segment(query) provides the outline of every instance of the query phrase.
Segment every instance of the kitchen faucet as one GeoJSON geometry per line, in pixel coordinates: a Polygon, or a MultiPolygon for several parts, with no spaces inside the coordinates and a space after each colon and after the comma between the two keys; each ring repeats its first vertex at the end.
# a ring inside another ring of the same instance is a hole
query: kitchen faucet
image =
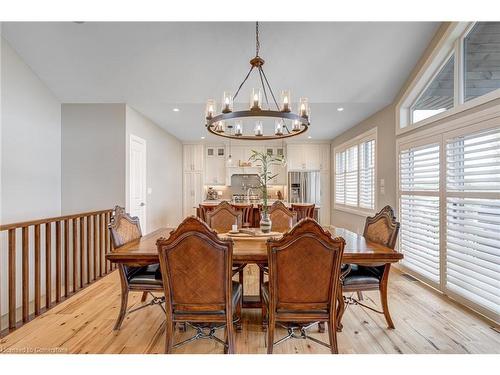
{"type": "Polygon", "coordinates": [[[249,189],[248,187],[247,194],[247,202],[250,203],[250,191],[251,191],[253,195],[253,190],[251,186],[249,189]]]}

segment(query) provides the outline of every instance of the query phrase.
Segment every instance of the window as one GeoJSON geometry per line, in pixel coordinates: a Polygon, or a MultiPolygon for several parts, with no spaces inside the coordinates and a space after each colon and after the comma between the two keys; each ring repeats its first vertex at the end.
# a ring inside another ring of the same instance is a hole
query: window
{"type": "Polygon", "coordinates": [[[439,144],[431,143],[400,150],[399,162],[400,190],[399,204],[401,225],[400,240],[400,249],[404,255],[403,263],[409,268],[423,275],[435,283],[439,283],[440,277],[439,271],[440,267],[439,236],[439,164],[440,148],[439,144]]]}
{"type": "Polygon", "coordinates": [[[376,150],[376,128],[344,144],[334,149],[335,159],[335,208],[351,211],[359,211],[359,213],[364,215],[373,211],[375,207],[376,170],[375,166],[376,150]]]}
{"type": "Polygon", "coordinates": [[[399,142],[399,188],[398,201],[401,226],[399,240],[399,248],[404,253],[403,266],[435,287],[490,317],[500,315],[500,138],[499,115],[495,113],[490,120],[483,120],[479,123],[461,124],[455,129],[405,143],[399,142]]]}
{"type": "Polygon", "coordinates": [[[436,45],[429,57],[401,97],[396,106],[398,112],[396,128],[396,133],[400,134],[460,112],[491,101],[500,98],[500,22],[455,22],[450,24],[443,37],[436,45]]]}
{"type": "Polygon", "coordinates": [[[411,111],[412,123],[418,122],[434,115],[445,111],[453,107],[454,101],[454,55],[452,55],[446,62],[414,104],[411,111]]]}
{"type": "Polygon", "coordinates": [[[447,224],[446,243],[446,263],[447,271],[446,288],[484,307],[500,313],[500,200],[498,196],[500,192],[500,127],[450,139],[446,143],[447,188],[446,209],[447,224]],[[498,199],[491,199],[496,193],[498,199]]]}
{"type": "Polygon", "coordinates": [[[481,96],[500,88],[500,22],[477,22],[464,39],[465,89],[465,101],[467,101],[481,96]]]}

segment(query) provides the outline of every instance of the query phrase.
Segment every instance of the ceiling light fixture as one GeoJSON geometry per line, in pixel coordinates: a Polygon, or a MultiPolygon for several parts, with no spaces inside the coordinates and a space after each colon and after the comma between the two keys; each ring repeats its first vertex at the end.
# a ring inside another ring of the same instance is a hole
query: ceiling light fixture
{"type": "Polygon", "coordinates": [[[175,112],[179,112],[181,110],[178,108],[173,108],[174,113],[175,112]]]}
{"type": "Polygon", "coordinates": [[[339,107],[338,106],[337,111],[341,112],[345,109],[343,107],[339,107]]]}
{"type": "Polygon", "coordinates": [[[301,134],[308,130],[310,123],[310,111],[308,98],[300,98],[297,113],[291,111],[291,102],[290,91],[284,89],[281,93],[281,101],[279,105],[263,69],[264,61],[259,55],[260,46],[259,35],[259,23],[256,21],[256,56],[250,60],[251,68],[233,96],[228,92],[223,93],[221,113],[217,113],[215,100],[209,99],[206,106],[206,127],[209,132],[215,135],[227,138],[251,140],[266,140],[287,138],[301,134]],[[243,110],[235,110],[234,103],[240,91],[254,69],[258,72],[261,88],[253,89],[250,98],[250,108],[243,110]],[[255,118],[253,132],[244,134],[244,125],[242,119],[255,118]],[[262,94],[264,96],[266,108],[263,108],[262,94]],[[266,128],[272,128],[272,132],[265,133],[266,128]],[[266,121],[271,120],[271,125],[265,126],[266,121]],[[272,121],[274,119],[274,127],[272,121]]]}

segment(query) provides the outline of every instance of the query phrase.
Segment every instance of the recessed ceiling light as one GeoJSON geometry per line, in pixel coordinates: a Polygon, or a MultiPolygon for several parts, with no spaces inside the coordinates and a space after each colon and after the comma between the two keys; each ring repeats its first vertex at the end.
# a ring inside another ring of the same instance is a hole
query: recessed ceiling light
{"type": "Polygon", "coordinates": [[[308,136],[308,139],[311,139],[312,137],[313,136],[308,136]]]}
{"type": "Polygon", "coordinates": [[[344,110],[344,108],[342,107],[338,107],[337,110],[338,111],[340,112],[344,110]]]}
{"type": "Polygon", "coordinates": [[[173,108],[174,113],[175,112],[179,112],[181,110],[178,108],[173,108]]]}
{"type": "Polygon", "coordinates": [[[202,135],[201,139],[205,139],[204,135],[203,137],[202,135]]]}

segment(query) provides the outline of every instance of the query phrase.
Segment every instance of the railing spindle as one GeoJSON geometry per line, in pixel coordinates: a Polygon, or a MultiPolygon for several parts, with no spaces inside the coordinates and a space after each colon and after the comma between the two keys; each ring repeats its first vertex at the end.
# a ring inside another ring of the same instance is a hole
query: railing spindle
{"type": "Polygon", "coordinates": [[[61,298],[61,268],[62,264],[61,263],[61,221],[57,221],[56,224],[56,302],[59,303],[61,298]]]}
{"type": "Polygon", "coordinates": [[[104,274],[104,264],[105,260],[104,249],[104,222],[105,224],[104,214],[100,214],[102,215],[99,215],[100,229],[99,238],[100,258],[100,262],[99,266],[100,270],[100,276],[101,278],[104,274]]]}
{"type": "MultiPolygon", "coordinates": [[[[109,213],[105,213],[105,223],[104,227],[105,241],[105,253],[106,255],[109,251],[109,232],[107,226],[109,222],[109,218],[110,214],[109,213]]],[[[107,274],[109,271],[109,261],[105,260],[105,273],[107,274]]]]}
{"type": "Polygon", "coordinates": [[[69,220],[67,219],[65,220],[64,221],[64,276],[65,274],[64,280],[64,284],[65,288],[64,295],[66,297],[68,297],[69,293],[69,220]]]}
{"type": "Polygon", "coordinates": [[[9,328],[14,329],[16,326],[16,261],[16,229],[10,229],[8,233],[9,264],[8,268],[9,286],[9,328]]]}
{"type": "Polygon", "coordinates": [[[45,270],[46,278],[46,302],[45,305],[47,310],[51,307],[52,299],[52,256],[52,235],[51,222],[45,224],[45,251],[46,257],[45,255],[46,271],[45,270]]]}
{"type": "Polygon", "coordinates": [[[34,287],[35,299],[34,303],[35,307],[35,314],[36,316],[40,314],[41,299],[41,295],[40,291],[41,287],[41,270],[40,247],[40,225],[35,225],[34,230],[34,248],[35,268],[34,287]]]}
{"type": "Polygon", "coordinates": [[[94,280],[97,279],[97,275],[98,275],[97,271],[98,263],[98,236],[97,238],[98,232],[98,219],[97,215],[93,215],[93,245],[94,265],[94,270],[93,277],[94,275],[94,280]]]}
{"type": "Polygon", "coordinates": [[[77,223],[77,218],[72,219],[72,236],[73,258],[73,292],[76,292],[78,288],[78,271],[77,267],[78,259],[78,237],[77,228],[78,230],[77,223]]]}
{"type": "Polygon", "coordinates": [[[87,283],[88,285],[91,281],[90,275],[91,269],[91,257],[90,253],[91,233],[91,216],[87,216],[86,221],[86,245],[87,265],[87,283]]]}
{"type": "Polygon", "coordinates": [[[23,227],[22,230],[22,316],[23,322],[27,322],[29,319],[29,227],[23,227]]]}
{"type": "Polygon", "coordinates": [[[84,231],[85,217],[81,217],[79,220],[80,234],[80,288],[83,288],[84,284],[84,242],[85,244],[84,231]]]}

